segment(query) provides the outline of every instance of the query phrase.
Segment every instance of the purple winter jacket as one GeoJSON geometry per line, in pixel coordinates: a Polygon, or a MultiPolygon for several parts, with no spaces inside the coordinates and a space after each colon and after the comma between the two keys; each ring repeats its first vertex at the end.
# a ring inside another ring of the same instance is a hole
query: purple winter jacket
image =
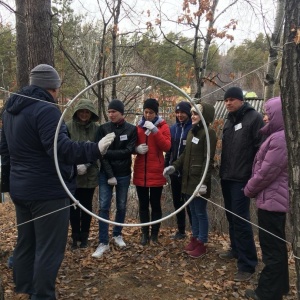
{"type": "Polygon", "coordinates": [[[256,206],[260,209],[277,212],[287,212],[289,208],[288,172],[288,164],[287,149],[285,136],[281,100],[279,96],[268,100],[265,104],[265,112],[269,118],[269,122],[264,127],[260,129],[260,132],[267,137],[261,146],[256,155],[253,163],[252,176],[245,187],[244,190],[245,195],[251,198],[256,198],[256,206]]]}

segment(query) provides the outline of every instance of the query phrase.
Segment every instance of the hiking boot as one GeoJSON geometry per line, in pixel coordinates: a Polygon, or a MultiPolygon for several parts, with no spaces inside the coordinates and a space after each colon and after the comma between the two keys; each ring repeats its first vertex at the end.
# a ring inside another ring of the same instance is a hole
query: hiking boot
{"type": "Polygon", "coordinates": [[[119,247],[121,248],[126,247],[126,244],[123,240],[122,236],[120,235],[118,236],[114,236],[113,239],[114,243],[119,247]]]}
{"type": "Polygon", "coordinates": [[[80,234],[78,233],[72,233],[72,237],[71,235],[72,239],[71,250],[74,250],[78,248],[78,241],[80,241],[80,234]]]}
{"type": "Polygon", "coordinates": [[[228,250],[228,251],[223,252],[219,254],[219,256],[221,259],[228,260],[236,259],[238,258],[237,256],[232,250],[228,250]]]}
{"type": "Polygon", "coordinates": [[[186,234],[184,233],[182,233],[178,231],[174,234],[176,235],[174,235],[170,238],[176,240],[181,240],[186,238],[186,234]]]}
{"type": "Polygon", "coordinates": [[[101,243],[100,243],[96,250],[92,255],[92,257],[96,258],[100,258],[103,254],[105,252],[110,250],[109,245],[108,245],[101,243]]]}
{"type": "Polygon", "coordinates": [[[158,242],[158,234],[151,234],[150,239],[152,243],[157,244],[158,242]]]}
{"type": "Polygon", "coordinates": [[[245,272],[241,271],[239,271],[235,274],[234,279],[234,281],[239,282],[247,281],[250,280],[254,273],[245,272]]]}
{"type": "Polygon", "coordinates": [[[149,242],[149,235],[144,233],[143,232],[141,239],[140,244],[144,246],[148,244],[149,242]]]}
{"type": "Polygon", "coordinates": [[[88,233],[81,233],[81,239],[80,248],[87,248],[88,246],[88,233]]]}
{"type": "Polygon", "coordinates": [[[184,247],[184,250],[185,252],[194,250],[198,243],[198,241],[196,237],[191,237],[189,244],[184,247]]]}
{"type": "Polygon", "coordinates": [[[245,292],[245,297],[248,299],[260,300],[260,299],[257,295],[255,291],[250,289],[247,289],[245,292]]]}
{"type": "Polygon", "coordinates": [[[13,255],[12,255],[8,258],[7,265],[10,270],[11,269],[13,268],[13,255]]]}
{"type": "Polygon", "coordinates": [[[186,252],[190,257],[195,258],[199,258],[203,256],[207,253],[207,248],[201,241],[197,240],[197,244],[195,248],[192,251],[188,251],[186,252]]]}

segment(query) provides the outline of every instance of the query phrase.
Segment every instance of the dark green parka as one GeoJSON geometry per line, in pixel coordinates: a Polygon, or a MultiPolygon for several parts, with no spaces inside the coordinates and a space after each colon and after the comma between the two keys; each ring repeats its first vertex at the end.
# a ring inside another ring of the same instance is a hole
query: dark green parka
{"type": "MultiPolygon", "coordinates": [[[[180,171],[182,175],[182,193],[189,195],[192,195],[198,184],[199,184],[205,169],[206,162],[207,148],[206,136],[203,124],[200,119],[200,122],[192,127],[188,134],[186,142],[186,146],[184,151],[176,161],[172,164],[176,170],[180,171]]],[[[211,170],[213,166],[217,139],[215,131],[211,128],[208,127],[208,130],[210,142],[210,162],[206,177],[203,184],[207,185],[207,192],[203,197],[210,197],[211,189],[211,170]]],[[[207,126],[213,122],[215,110],[212,105],[205,103],[201,103],[203,110],[202,114],[206,122],[207,126]]]]}
{"type": "MultiPolygon", "coordinates": [[[[74,112],[73,115],[72,120],[66,123],[71,139],[75,141],[87,141],[96,142],[96,133],[99,126],[97,122],[99,119],[97,112],[91,100],[83,99],[78,102],[74,108],[74,112]],[[76,113],[79,109],[86,109],[92,112],[89,124],[81,124],[78,119],[76,113]]],[[[99,161],[90,162],[90,163],[86,174],[81,175],[77,175],[76,182],[78,188],[94,188],[98,185],[99,161]]]]}

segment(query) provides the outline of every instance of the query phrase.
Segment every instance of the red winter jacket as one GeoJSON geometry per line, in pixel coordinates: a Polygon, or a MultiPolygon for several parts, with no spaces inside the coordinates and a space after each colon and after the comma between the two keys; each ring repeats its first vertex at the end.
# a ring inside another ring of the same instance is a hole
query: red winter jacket
{"type": "Polygon", "coordinates": [[[147,144],[149,149],[147,153],[143,155],[137,154],[135,159],[133,180],[133,184],[137,186],[148,187],[158,187],[162,186],[167,182],[163,175],[164,165],[164,157],[163,152],[169,151],[171,146],[171,136],[169,127],[167,123],[166,123],[160,116],[154,125],[159,129],[156,133],[151,133],[147,136],[145,133],[146,129],[142,127],[145,121],[141,120],[138,124],[137,129],[138,134],[136,146],[145,143],[147,144]]]}

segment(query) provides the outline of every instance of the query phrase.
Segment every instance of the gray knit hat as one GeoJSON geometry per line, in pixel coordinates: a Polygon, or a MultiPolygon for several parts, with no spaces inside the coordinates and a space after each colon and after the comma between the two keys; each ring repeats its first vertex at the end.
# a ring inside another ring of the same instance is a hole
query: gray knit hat
{"type": "Polygon", "coordinates": [[[61,81],[58,73],[52,66],[45,64],[40,64],[31,70],[30,75],[30,85],[35,85],[44,89],[56,89],[60,87],[61,85],[61,81]]]}

